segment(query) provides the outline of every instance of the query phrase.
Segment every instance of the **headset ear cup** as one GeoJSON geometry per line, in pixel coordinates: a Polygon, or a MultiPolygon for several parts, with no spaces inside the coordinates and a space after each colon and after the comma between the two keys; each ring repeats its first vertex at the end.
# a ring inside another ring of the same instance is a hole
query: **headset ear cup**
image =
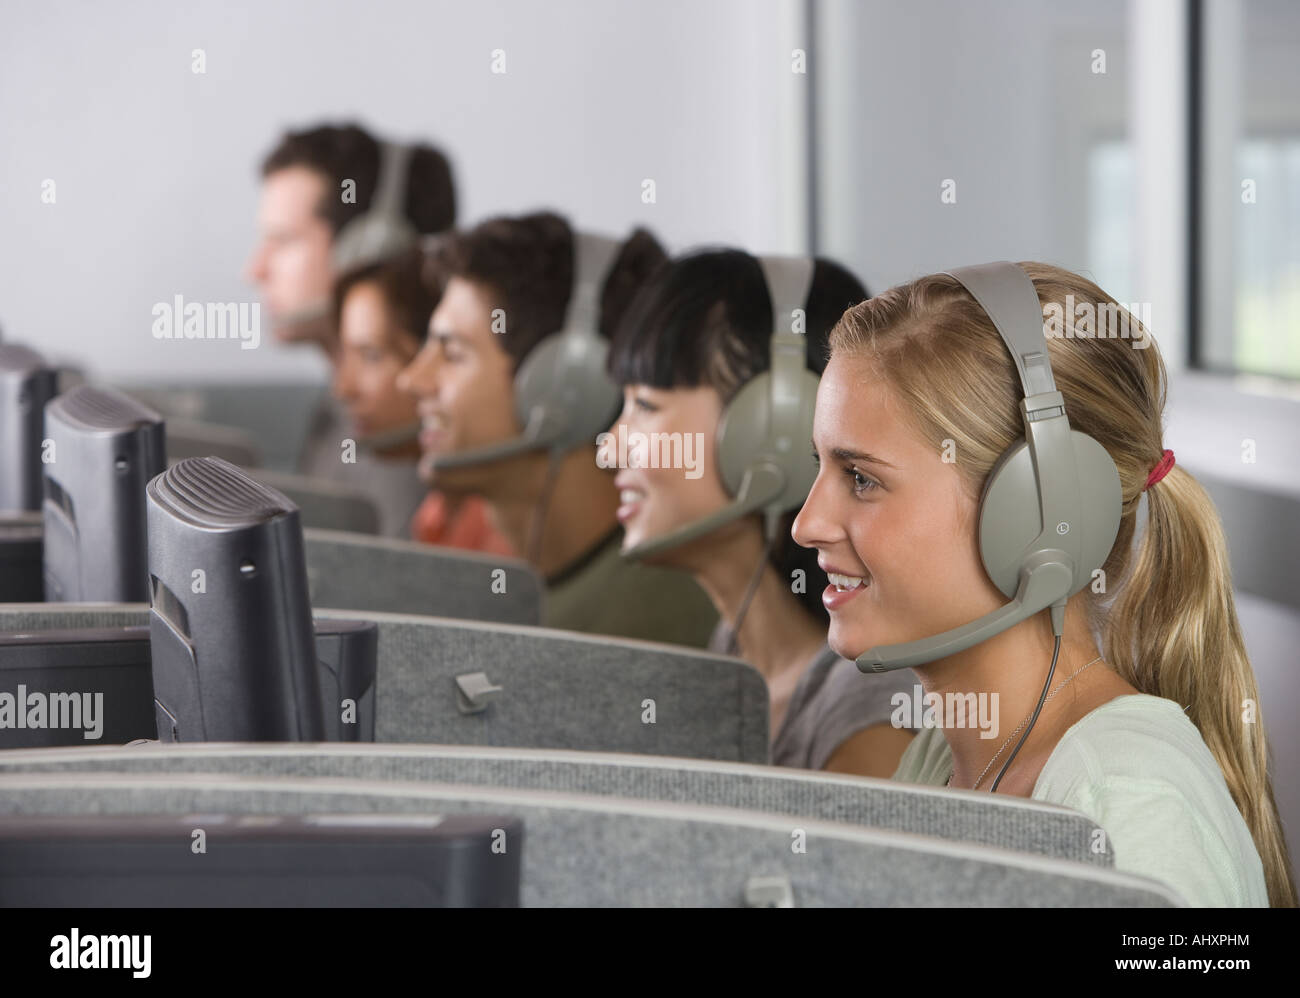
{"type": "Polygon", "coordinates": [[[987,477],[979,506],[979,548],[984,567],[991,580],[1006,597],[1013,598],[1018,588],[1021,566],[1033,540],[1040,535],[1042,518],[1036,477],[1027,443],[1022,439],[1002,454],[987,477]]]}
{"type": "Polygon", "coordinates": [[[515,409],[521,429],[527,427],[534,411],[540,408],[559,434],[553,446],[566,451],[584,443],[594,443],[599,433],[608,429],[616,414],[621,392],[606,371],[607,340],[585,333],[557,333],[547,337],[537,344],[520,365],[514,380],[515,409]]]}
{"type": "Polygon", "coordinates": [[[551,381],[547,367],[554,362],[548,351],[549,336],[537,344],[518,365],[513,381],[514,400],[516,419],[521,431],[528,425],[530,417],[535,407],[544,404],[551,381]]]}
{"type": "Polygon", "coordinates": [[[763,443],[767,436],[770,419],[770,403],[769,374],[763,373],[744,384],[723,411],[719,420],[716,439],[716,461],[722,482],[729,496],[735,497],[747,471],[758,460],[764,449],[763,443]]]}
{"type": "Polygon", "coordinates": [[[816,400],[820,383],[820,376],[805,368],[800,374],[798,425],[788,441],[783,442],[780,452],[780,464],[786,475],[787,487],[784,509],[788,510],[802,507],[817,477],[818,466],[812,452],[812,440],[816,400]]]}
{"type": "Polygon", "coordinates": [[[331,251],[333,266],[340,275],[358,267],[382,261],[399,254],[417,244],[419,236],[414,227],[403,218],[385,216],[371,213],[350,221],[336,237],[331,251]]]}
{"type": "Polygon", "coordinates": [[[1081,516],[1084,531],[1082,547],[1083,558],[1075,577],[1075,593],[1092,582],[1093,573],[1109,559],[1117,538],[1122,515],[1122,487],[1117,469],[1108,451],[1092,437],[1079,431],[1072,431],[1075,448],[1081,494],[1081,516]]]}
{"type": "MultiPolygon", "coordinates": [[[[997,588],[1009,598],[1016,596],[1023,562],[1035,552],[1033,545],[1043,528],[1036,474],[1027,444],[1023,439],[1003,453],[986,480],[979,507],[979,547],[984,568],[997,588]]],[[[1071,430],[1080,490],[1078,515],[1071,529],[1080,531],[1080,561],[1073,566],[1072,596],[1091,581],[1093,571],[1105,563],[1117,537],[1121,508],[1121,489],[1115,464],[1106,450],[1087,434],[1071,430]]]]}
{"type": "Polygon", "coordinates": [[[721,479],[729,495],[735,497],[749,468],[762,463],[776,466],[783,474],[785,486],[779,501],[782,512],[803,504],[817,475],[817,467],[809,449],[819,377],[807,370],[800,373],[798,435],[773,440],[770,373],[764,372],[745,384],[724,410],[718,424],[716,460],[721,479]]]}

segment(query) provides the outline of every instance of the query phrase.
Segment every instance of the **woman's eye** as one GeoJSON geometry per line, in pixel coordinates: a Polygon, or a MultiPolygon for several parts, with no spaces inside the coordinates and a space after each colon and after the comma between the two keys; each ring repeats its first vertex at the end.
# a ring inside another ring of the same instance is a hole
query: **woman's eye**
{"type": "Polygon", "coordinates": [[[820,467],[820,459],[819,455],[816,450],[812,450],[810,453],[813,461],[816,466],[820,467]]]}
{"type": "Polygon", "coordinates": [[[657,412],[659,408],[645,398],[637,397],[634,400],[634,405],[641,410],[648,412],[657,412]]]}
{"type": "Polygon", "coordinates": [[[856,495],[860,495],[878,488],[878,483],[862,474],[854,468],[846,468],[846,474],[853,480],[853,490],[856,495]]]}

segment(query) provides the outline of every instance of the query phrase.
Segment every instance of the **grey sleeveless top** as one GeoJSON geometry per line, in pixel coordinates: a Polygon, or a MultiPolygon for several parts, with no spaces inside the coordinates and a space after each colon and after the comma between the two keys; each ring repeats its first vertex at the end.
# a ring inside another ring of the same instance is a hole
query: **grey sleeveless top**
{"type": "MultiPolygon", "coordinates": [[[[919,681],[911,669],[874,674],[861,672],[854,662],[841,657],[824,644],[801,675],[793,693],[785,716],[772,746],[772,765],[821,770],[842,743],[860,731],[878,724],[889,724],[895,708],[890,699],[897,693],[907,693],[909,705],[919,681]]],[[[730,634],[720,622],[710,643],[711,650],[724,651],[730,634]]],[[[910,705],[904,715],[910,723],[912,712],[910,705]]],[[[914,730],[909,722],[904,728],[914,730]]]]}

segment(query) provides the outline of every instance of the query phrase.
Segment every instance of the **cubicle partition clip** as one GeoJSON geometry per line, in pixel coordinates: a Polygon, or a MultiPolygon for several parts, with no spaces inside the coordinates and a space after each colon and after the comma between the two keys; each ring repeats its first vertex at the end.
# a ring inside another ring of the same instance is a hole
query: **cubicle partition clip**
{"type": "Polygon", "coordinates": [[[794,904],[792,884],[787,876],[772,876],[770,877],[751,877],[745,887],[745,903],[747,907],[793,908],[794,904]]]}
{"type": "Polygon", "coordinates": [[[455,679],[457,690],[457,706],[462,714],[473,714],[483,712],[492,700],[503,691],[503,687],[492,684],[484,672],[479,672],[459,675],[455,679]]]}

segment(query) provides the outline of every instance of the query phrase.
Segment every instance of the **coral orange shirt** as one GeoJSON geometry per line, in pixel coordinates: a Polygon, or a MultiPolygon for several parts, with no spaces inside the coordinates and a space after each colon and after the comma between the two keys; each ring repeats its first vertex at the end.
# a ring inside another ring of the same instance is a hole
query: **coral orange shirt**
{"type": "Polygon", "coordinates": [[[430,492],[418,508],[412,520],[411,529],[412,537],[419,542],[512,557],[516,556],[513,546],[493,523],[486,502],[477,496],[467,497],[453,504],[443,493],[430,492]]]}

